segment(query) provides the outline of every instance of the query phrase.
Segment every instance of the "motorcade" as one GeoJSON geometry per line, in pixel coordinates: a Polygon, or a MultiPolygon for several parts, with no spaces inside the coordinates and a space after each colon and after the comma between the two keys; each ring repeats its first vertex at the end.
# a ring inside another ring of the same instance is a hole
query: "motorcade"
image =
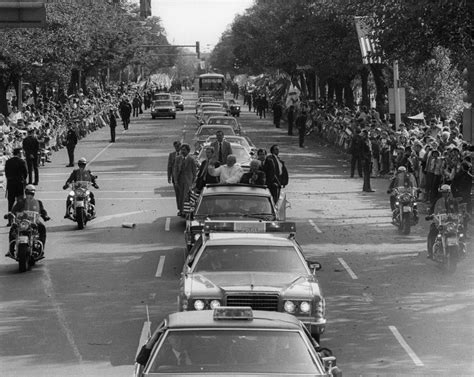
{"type": "MultiPolygon", "coordinates": [[[[235,143],[239,144],[245,148],[249,153],[250,155],[255,156],[256,156],[257,152],[257,148],[253,143],[250,138],[246,136],[228,135],[224,137],[225,140],[231,143],[235,143]]],[[[215,135],[211,135],[206,139],[206,143],[210,143],[214,142],[218,139],[215,135]]]]}
{"type": "Polygon", "coordinates": [[[195,109],[196,113],[198,112],[198,108],[200,107],[202,103],[209,103],[213,101],[214,99],[213,97],[205,96],[198,98],[197,102],[196,100],[195,109]]]}
{"type": "Polygon", "coordinates": [[[176,109],[174,104],[172,100],[168,99],[169,100],[159,100],[153,101],[151,108],[151,115],[152,119],[154,119],[160,117],[170,117],[174,119],[176,119],[176,109]]]}
{"type": "MultiPolygon", "coordinates": [[[[205,221],[202,236],[197,239],[185,262],[180,281],[178,304],[180,311],[196,311],[215,308],[221,306],[249,306],[255,310],[286,312],[293,315],[305,324],[312,336],[319,342],[326,325],[325,312],[325,301],[315,273],[321,268],[321,264],[312,259],[305,259],[303,251],[295,239],[295,222],[255,221],[221,219],[213,221],[205,221]]],[[[249,213],[257,212],[257,209],[249,209],[249,213]]]]}
{"type": "Polygon", "coordinates": [[[212,135],[216,135],[216,131],[222,131],[226,135],[235,135],[235,132],[232,126],[224,125],[201,125],[196,132],[193,138],[194,147],[196,152],[200,151],[202,146],[208,137],[212,135]]]}
{"type": "Polygon", "coordinates": [[[166,93],[161,92],[157,93],[154,93],[153,96],[153,100],[173,100],[172,95],[170,93],[166,93]]]}
{"type": "Polygon", "coordinates": [[[219,111],[225,111],[223,107],[220,104],[216,103],[210,103],[204,102],[197,107],[196,117],[199,118],[201,117],[203,112],[206,111],[214,110],[219,111]]]}
{"type": "Polygon", "coordinates": [[[227,100],[215,100],[211,102],[220,105],[229,115],[230,113],[229,104],[227,100]]]}
{"type": "MultiPolygon", "coordinates": [[[[236,156],[236,161],[242,168],[246,173],[250,168],[250,161],[254,158],[247,149],[247,148],[237,143],[231,143],[232,150],[232,154],[236,156]]],[[[198,163],[201,164],[206,158],[205,149],[211,145],[210,143],[204,143],[201,148],[197,158],[198,163]]]]}
{"type": "Polygon", "coordinates": [[[184,111],[184,99],[182,95],[177,95],[173,94],[172,97],[172,99],[176,109],[176,110],[180,109],[178,110],[184,111]]]}
{"type": "Polygon", "coordinates": [[[197,239],[201,237],[204,226],[206,220],[231,220],[253,219],[265,221],[284,221],[286,218],[286,200],[285,193],[282,191],[280,199],[278,203],[274,203],[270,192],[266,186],[260,186],[241,184],[216,184],[205,186],[199,196],[195,204],[191,206],[189,211],[186,215],[185,240],[188,251],[193,246],[197,239]]]}
{"type": "Polygon", "coordinates": [[[392,213],[392,223],[397,227],[400,234],[408,235],[411,231],[411,227],[414,226],[418,223],[418,214],[416,198],[417,198],[417,189],[413,187],[407,187],[401,186],[393,189],[393,193],[395,196],[395,207],[392,213]]]}
{"type": "Polygon", "coordinates": [[[236,134],[240,134],[241,132],[241,128],[240,124],[237,120],[236,118],[228,116],[212,116],[207,119],[207,120],[206,124],[213,125],[215,124],[220,125],[220,124],[227,125],[231,125],[236,133],[236,134]]]}
{"type": "Polygon", "coordinates": [[[217,100],[223,100],[224,98],[225,83],[225,79],[224,75],[215,73],[207,73],[199,76],[198,81],[198,97],[202,97],[204,96],[208,97],[212,97],[217,100]]]}
{"type": "Polygon", "coordinates": [[[239,117],[240,115],[241,108],[239,103],[235,100],[234,99],[230,99],[229,102],[229,109],[231,116],[234,116],[239,117]]]}
{"type": "Polygon", "coordinates": [[[175,313],[166,316],[153,334],[142,347],[136,359],[134,377],[157,376],[231,376],[235,377],[246,376],[325,376],[340,377],[342,374],[330,349],[323,348],[313,339],[299,320],[289,314],[254,310],[248,307],[218,307],[212,310],[175,313]]]}
{"type": "Polygon", "coordinates": [[[77,181],[71,184],[71,190],[68,195],[67,200],[67,218],[77,223],[78,229],[83,229],[86,225],[90,221],[96,216],[95,206],[91,202],[90,186],[93,184],[89,181],[77,181]]]}

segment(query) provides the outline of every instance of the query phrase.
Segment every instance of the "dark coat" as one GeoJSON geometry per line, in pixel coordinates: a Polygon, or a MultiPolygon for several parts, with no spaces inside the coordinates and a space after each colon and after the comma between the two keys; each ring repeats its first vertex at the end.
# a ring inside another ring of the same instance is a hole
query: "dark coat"
{"type": "Polygon", "coordinates": [[[5,174],[7,181],[7,191],[16,195],[20,195],[23,193],[26,180],[28,173],[26,163],[24,160],[17,156],[13,156],[5,162],[5,174]]]}
{"type": "Polygon", "coordinates": [[[109,116],[109,124],[110,128],[116,128],[117,126],[117,122],[116,117],[114,113],[110,113],[109,116]]]}
{"type": "Polygon", "coordinates": [[[257,171],[254,173],[249,171],[249,172],[243,174],[241,178],[240,183],[258,185],[265,185],[266,181],[266,177],[264,172],[262,171],[257,171]]]}
{"type": "Polygon", "coordinates": [[[472,176],[468,172],[461,170],[455,176],[451,184],[451,190],[454,197],[461,197],[465,199],[470,197],[471,192],[472,188],[472,176]]]}
{"type": "Polygon", "coordinates": [[[27,158],[35,158],[38,156],[39,150],[39,143],[36,137],[31,135],[26,137],[23,141],[23,149],[27,158]]]}
{"type": "MultiPolygon", "coordinates": [[[[208,160],[204,160],[201,164],[198,171],[196,181],[196,188],[201,191],[203,187],[207,184],[212,184],[219,183],[219,177],[215,177],[209,174],[208,169],[209,165],[209,161],[208,160]]],[[[215,162],[215,167],[219,167],[217,166],[221,165],[217,162],[215,162]]]]}
{"type": "Polygon", "coordinates": [[[266,158],[264,166],[264,170],[266,177],[266,182],[267,186],[274,185],[279,187],[288,185],[288,172],[283,161],[281,159],[280,161],[282,165],[282,171],[280,171],[279,166],[277,160],[278,157],[272,154],[271,154],[266,158]]]}
{"type": "Polygon", "coordinates": [[[65,143],[68,148],[74,148],[78,141],[76,133],[73,129],[69,129],[66,135],[66,143],[65,143]]]}

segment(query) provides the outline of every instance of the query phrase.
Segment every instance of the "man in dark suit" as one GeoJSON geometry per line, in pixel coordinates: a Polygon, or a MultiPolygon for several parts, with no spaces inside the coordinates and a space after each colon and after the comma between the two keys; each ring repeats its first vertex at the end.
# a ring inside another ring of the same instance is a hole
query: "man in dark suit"
{"type": "Polygon", "coordinates": [[[39,142],[35,135],[35,130],[31,127],[28,131],[28,136],[24,139],[22,144],[25,155],[26,162],[28,170],[28,184],[32,184],[33,176],[34,171],[34,185],[38,185],[39,179],[38,162],[39,146],[39,142]]]}
{"type": "Polygon", "coordinates": [[[276,204],[279,198],[281,187],[285,187],[288,183],[288,173],[284,163],[278,156],[279,154],[279,149],[278,145],[273,145],[270,149],[271,154],[268,155],[265,161],[264,167],[264,171],[266,176],[266,183],[272,195],[274,201],[276,204]]]}
{"type": "Polygon", "coordinates": [[[371,142],[369,138],[369,134],[368,130],[364,130],[362,134],[363,134],[362,144],[361,149],[362,153],[361,156],[363,163],[363,177],[364,181],[363,186],[363,191],[371,193],[376,191],[371,188],[370,180],[372,159],[372,155],[371,142]]]}
{"type": "MultiPolygon", "coordinates": [[[[13,156],[5,162],[5,174],[7,181],[7,185],[8,211],[10,212],[17,197],[23,197],[24,193],[25,184],[28,173],[27,167],[25,161],[21,157],[21,148],[17,148],[13,150],[13,156]]],[[[11,223],[9,220],[8,227],[11,223]]]]}
{"type": "Polygon", "coordinates": [[[113,143],[115,143],[116,134],[117,120],[114,109],[111,108],[109,111],[109,125],[110,129],[111,141],[113,143]]]}
{"type": "Polygon", "coordinates": [[[261,170],[260,169],[261,165],[259,161],[257,160],[252,160],[250,163],[250,168],[249,172],[243,174],[240,183],[255,185],[265,185],[266,180],[265,173],[261,170]]]}
{"type": "Polygon", "coordinates": [[[208,169],[210,165],[215,165],[216,167],[220,164],[216,160],[214,150],[212,147],[207,147],[205,153],[206,151],[206,159],[202,161],[197,174],[196,185],[196,189],[200,191],[204,188],[206,184],[219,183],[219,178],[213,176],[209,174],[208,169]]]}
{"type": "Polygon", "coordinates": [[[184,204],[189,195],[189,192],[195,180],[197,168],[195,159],[190,154],[190,148],[189,144],[182,144],[180,150],[180,155],[177,156],[173,167],[173,178],[177,188],[178,200],[178,216],[184,216],[185,214],[183,210],[184,204]]]}
{"type": "Polygon", "coordinates": [[[68,124],[68,128],[66,136],[66,141],[65,143],[67,150],[69,160],[69,164],[65,166],[68,167],[74,167],[74,151],[78,141],[77,136],[72,124],[68,124]]]}
{"type": "Polygon", "coordinates": [[[216,138],[217,140],[215,142],[211,143],[211,146],[214,150],[214,154],[217,160],[220,164],[226,164],[227,158],[228,155],[233,154],[232,152],[232,148],[230,143],[224,140],[224,135],[223,131],[217,131],[216,134],[216,138]]]}
{"type": "Polygon", "coordinates": [[[169,156],[168,160],[167,171],[168,183],[173,184],[176,200],[177,209],[179,210],[179,206],[178,193],[175,180],[174,181],[173,173],[173,169],[176,158],[180,155],[181,142],[179,141],[174,141],[173,144],[175,151],[170,153],[169,156]]]}

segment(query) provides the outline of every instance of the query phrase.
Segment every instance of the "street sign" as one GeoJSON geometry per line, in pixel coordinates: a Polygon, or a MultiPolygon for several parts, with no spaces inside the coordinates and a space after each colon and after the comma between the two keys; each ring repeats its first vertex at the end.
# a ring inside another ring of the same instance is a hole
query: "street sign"
{"type": "Polygon", "coordinates": [[[44,0],[31,0],[27,1],[19,0],[15,1],[7,0],[0,0],[0,28],[23,28],[44,27],[46,24],[46,9],[44,0]]]}
{"type": "MultiPolygon", "coordinates": [[[[395,89],[393,88],[389,88],[388,91],[389,107],[389,111],[390,115],[395,113],[395,89]]],[[[406,111],[405,88],[398,88],[400,97],[400,113],[402,114],[406,113],[406,111]]]]}

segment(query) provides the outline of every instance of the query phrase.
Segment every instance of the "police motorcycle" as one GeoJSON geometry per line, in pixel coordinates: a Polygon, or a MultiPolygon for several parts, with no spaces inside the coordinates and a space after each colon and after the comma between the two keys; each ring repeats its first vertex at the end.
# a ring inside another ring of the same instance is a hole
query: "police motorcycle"
{"type": "MultiPolygon", "coordinates": [[[[93,184],[89,181],[76,181],[71,184],[71,190],[68,195],[67,202],[67,214],[65,217],[73,221],[77,222],[78,229],[83,229],[87,222],[96,217],[95,205],[91,203],[91,193],[89,187],[93,184]]],[[[94,187],[99,188],[96,184],[94,187]]]]}
{"type": "Polygon", "coordinates": [[[443,213],[427,216],[427,220],[432,219],[438,231],[436,238],[431,246],[432,250],[432,260],[440,264],[445,271],[449,273],[455,272],[458,262],[465,256],[466,244],[464,230],[464,225],[465,215],[461,209],[461,213],[443,213]]]}
{"type": "Polygon", "coordinates": [[[418,212],[416,200],[418,192],[416,188],[400,186],[393,189],[392,195],[395,195],[395,205],[392,214],[392,223],[397,227],[400,234],[408,235],[411,231],[411,227],[416,225],[418,222],[418,212]]]}
{"type": "Polygon", "coordinates": [[[24,272],[31,268],[39,260],[44,258],[44,246],[40,239],[37,224],[39,220],[40,214],[35,211],[26,210],[16,214],[10,213],[8,215],[13,223],[12,227],[16,228],[16,234],[14,239],[10,241],[10,252],[7,256],[17,261],[19,265],[19,272],[24,272]]]}

